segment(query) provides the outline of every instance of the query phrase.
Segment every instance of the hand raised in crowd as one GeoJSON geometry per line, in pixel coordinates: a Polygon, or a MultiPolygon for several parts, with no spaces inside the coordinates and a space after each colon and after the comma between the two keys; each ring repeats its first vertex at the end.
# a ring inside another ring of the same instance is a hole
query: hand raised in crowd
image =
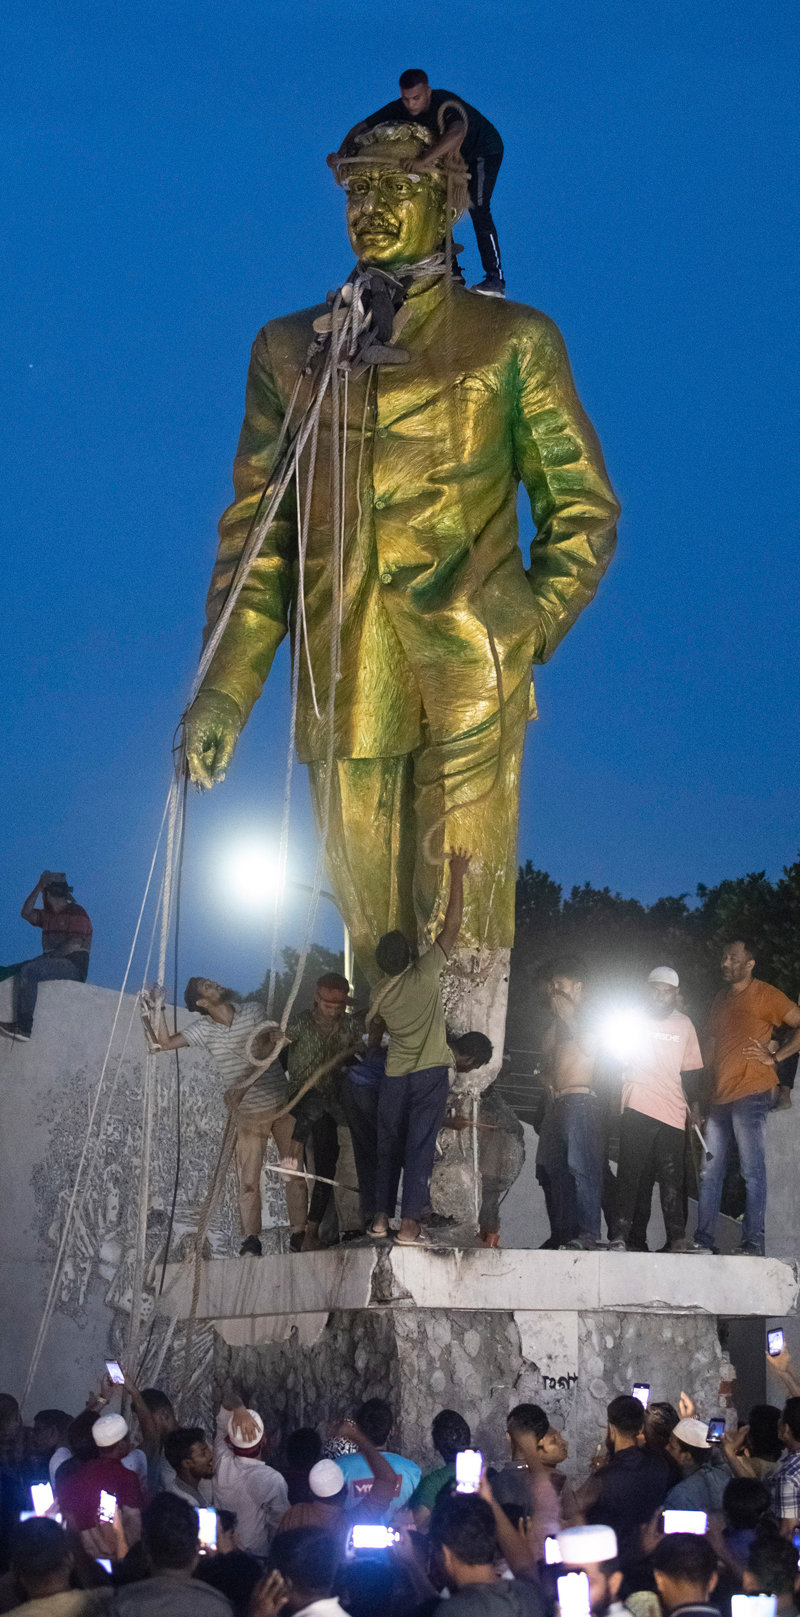
{"type": "Polygon", "coordinates": [[[800,1395],[800,1380],[788,1349],[784,1346],[779,1353],[774,1355],[767,1353],[766,1358],[767,1365],[792,1396],[800,1395]]]}
{"type": "Polygon", "coordinates": [[[678,1402],[678,1409],[681,1419],[686,1419],[695,1416],[696,1412],[696,1408],[694,1402],[685,1391],[681,1391],[678,1402]]]}
{"type": "Polygon", "coordinates": [[[249,1610],[249,1617],[276,1617],[288,1601],[288,1593],[285,1582],[279,1571],[275,1570],[268,1574],[256,1587],[253,1593],[249,1610]]]}

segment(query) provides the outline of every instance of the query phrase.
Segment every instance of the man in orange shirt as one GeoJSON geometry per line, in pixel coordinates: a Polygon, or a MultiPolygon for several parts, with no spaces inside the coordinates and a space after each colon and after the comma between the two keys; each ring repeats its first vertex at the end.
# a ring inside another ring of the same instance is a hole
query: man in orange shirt
{"type": "Polygon", "coordinates": [[[755,958],[753,948],[741,938],[724,945],[721,962],[722,978],[727,985],[712,1002],[705,1065],[712,1078],[711,1106],[705,1134],[712,1160],[704,1162],[701,1179],[696,1237],[699,1244],[714,1251],[714,1227],[719,1210],[727,1158],[735,1138],[747,1191],[741,1252],[763,1256],[766,1201],[766,1175],[764,1141],[766,1116],[773,1104],[777,1078],[773,1029],[784,1024],[797,1030],[779,1052],[782,1060],[800,1049],[800,1007],[780,991],[754,977],[755,958]]]}

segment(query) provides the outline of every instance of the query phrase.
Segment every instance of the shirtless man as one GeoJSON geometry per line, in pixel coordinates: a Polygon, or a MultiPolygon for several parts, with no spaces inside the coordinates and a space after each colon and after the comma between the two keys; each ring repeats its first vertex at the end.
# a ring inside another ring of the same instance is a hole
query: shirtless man
{"type": "Polygon", "coordinates": [[[546,969],[542,984],[554,1017],[543,1042],[548,1071],[548,1102],[537,1151],[537,1177],[544,1191],[551,1227],[550,1246],[592,1251],[599,1246],[603,1173],[603,1132],[601,1112],[593,1081],[598,1039],[588,1029],[583,1002],[585,966],[577,957],[566,957],[553,961],[546,969]]]}

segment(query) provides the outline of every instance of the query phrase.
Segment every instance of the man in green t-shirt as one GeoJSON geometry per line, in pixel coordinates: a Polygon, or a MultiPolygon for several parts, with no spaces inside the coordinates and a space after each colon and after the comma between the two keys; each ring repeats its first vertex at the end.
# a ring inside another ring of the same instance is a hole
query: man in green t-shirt
{"type": "Polygon", "coordinates": [[[463,911],[463,879],[471,857],[461,848],[450,854],[451,888],[444,923],[430,950],[418,958],[403,932],[384,933],[374,955],[384,978],[374,995],[368,1018],[370,1024],[379,1016],[390,1034],[385,1076],[381,1082],[378,1109],[378,1141],[376,1175],[376,1213],[370,1232],[377,1239],[389,1234],[388,1218],[394,1210],[401,1171],[403,1186],[398,1244],[408,1245],[427,1242],[419,1218],[428,1204],[437,1133],[443,1120],[449,1084],[451,1057],[447,1041],[440,977],[460,930],[463,911]]]}
{"type": "Polygon", "coordinates": [[[455,1462],[457,1453],[471,1447],[471,1435],[469,1426],[461,1415],[451,1409],[444,1409],[435,1415],[431,1429],[431,1438],[434,1449],[439,1453],[443,1462],[441,1466],[424,1476],[409,1501],[409,1508],[413,1512],[415,1525],[418,1531],[427,1532],[431,1512],[440,1492],[455,1480],[455,1462]]]}

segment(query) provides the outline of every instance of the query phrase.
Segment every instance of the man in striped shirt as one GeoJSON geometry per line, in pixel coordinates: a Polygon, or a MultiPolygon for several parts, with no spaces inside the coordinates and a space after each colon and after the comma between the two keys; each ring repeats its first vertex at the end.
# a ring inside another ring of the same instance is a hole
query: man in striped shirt
{"type": "Polygon", "coordinates": [[[800,1396],[789,1397],[784,1406],[778,1434],[784,1445],[785,1451],[769,1481],[773,1512],[779,1521],[781,1533],[787,1537],[792,1537],[800,1522],[800,1396]]]}
{"type": "MultiPolygon", "coordinates": [[[[195,1047],[205,1048],[216,1071],[226,1082],[225,1101],[236,1114],[236,1158],[240,1220],[244,1239],[239,1254],[261,1256],[262,1217],[260,1175],[268,1140],[274,1138],[283,1163],[294,1170],[299,1169],[300,1148],[293,1139],[294,1119],[289,1112],[276,1116],[288,1102],[289,1090],[283,1068],[277,1059],[251,1083],[253,1063],[249,1046],[256,1028],[265,1027],[264,1040],[271,1036],[273,1048],[278,1032],[277,1024],[267,1022],[262,1005],[256,999],[239,1002],[237,994],[214,981],[196,977],[189,980],[184,995],[187,1008],[201,1015],[180,1033],[169,1033],[162,1013],[156,1037],[162,1050],[195,1047]]],[[[286,1195],[292,1247],[297,1250],[303,1238],[307,1213],[306,1187],[302,1179],[286,1178],[286,1195]]],[[[258,1057],[265,1060],[270,1049],[258,1057]]]]}

